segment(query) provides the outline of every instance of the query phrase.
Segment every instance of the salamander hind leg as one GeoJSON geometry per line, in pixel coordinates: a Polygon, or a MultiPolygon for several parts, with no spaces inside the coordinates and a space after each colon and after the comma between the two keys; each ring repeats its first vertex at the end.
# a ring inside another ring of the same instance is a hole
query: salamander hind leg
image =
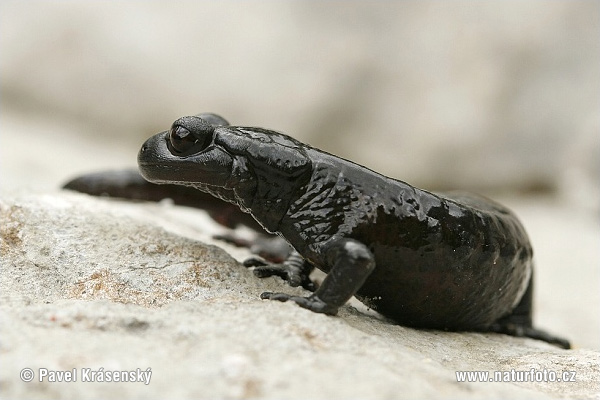
{"type": "Polygon", "coordinates": [[[340,307],[348,301],[363,284],[375,267],[374,257],[365,245],[352,239],[340,239],[333,242],[325,248],[325,258],[327,263],[332,266],[328,274],[319,288],[311,295],[307,297],[293,296],[283,293],[273,293],[267,292],[262,294],[260,298],[281,301],[292,301],[304,308],[320,313],[335,315],[340,307]]]}
{"type": "Polygon", "coordinates": [[[245,260],[243,264],[246,268],[255,267],[254,273],[257,277],[262,278],[273,276],[278,276],[289,283],[293,287],[301,286],[305,289],[312,291],[316,290],[316,284],[311,281],[309,276],[314,267],[300,256],[296,251],[292,251],[289,255],[286,260],[281,263],[274,263],[266,261],[263,259],[253,257],[245,260]]]}
{"type": "Polygon", "coordinates": [[[533,285],[533,279],[531,279],[527,289],[521,300],[512,313],[496,321],[488,330],[492,332],[501,333],[517,337],[526,337],[544,341],[562,348],[567,349],[571,348],[570,341],[553,335],[545,331],[533,327],[532,320],[532,307],[533,285]]]}

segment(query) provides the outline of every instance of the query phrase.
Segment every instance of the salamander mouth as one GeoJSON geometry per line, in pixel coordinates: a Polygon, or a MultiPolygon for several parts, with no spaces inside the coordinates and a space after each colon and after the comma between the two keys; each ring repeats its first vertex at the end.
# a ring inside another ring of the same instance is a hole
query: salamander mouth
{"type": "Polygon", "coordinates": [[[179,173],[180,167],[176,165],[167,165],[148,162],[146,163],[138,163],[141,175],[148,181],[159,184],[178,184],[187,185],[191,183],[186,180],[176,178],[182,175],[179,173]]]}

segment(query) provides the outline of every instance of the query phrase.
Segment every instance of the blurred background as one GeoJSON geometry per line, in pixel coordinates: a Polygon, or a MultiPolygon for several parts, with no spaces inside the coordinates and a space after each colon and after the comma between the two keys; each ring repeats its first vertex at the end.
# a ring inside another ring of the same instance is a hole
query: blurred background
{"type": "MultiPolygon", "coordinates": [[[[301,140],[410,183],[432,189],[460,188],[483,191],[551,192],[574,197],[574,201],[597,203],[600,165],[600,10],[598,2],[354,2],[249,1],[243,2],[3,2],[0,24],[2,119],[16,124],[16,148],[2,148],[9,160],[35,154],[42,143],[42,156],[64,174],[72,172],[74,154],[55,153],[47,147],[54,143],[60,148],[91,137],[107,145],[110,151],[130,154],[125,161],[135,166],[135,154],[144,138],[167,128],[177,117],[210,111],[221,114],[233,124],[257,126],[283,131],[301,140]],[[66,141],[36,142],[25,127],[36,122],[46,126],[44,135],[76,133],[66,141]],[[70,127],[53,131],[54,125],[68,120],[70,127]]],[[[110,165],[88,153],[85,158],[99,167],[110,165]]]]}
{"type": "MultiPolygon", "coordinates": [[[[282,131],[309,144],[429,190],[466,189],[505,199],[520,212],[544,263],[556,265],[555,284],[546,281],[547,287],[570,298],[575,290],[598,305],[598,214],[600,198],[600,1],[455,2],[277,1],[217,2],[75,2],[1,1],[0,6],[0,70],[1,74],[0,195],[25,189],[52,190],[74,175],[97,170],[135,167],[137,151],[145,138],[168,128],[177,117],[205,112],[217,112],[235,125],[256,126],[282,131]]],[[[571,305],[550,313],[548,325],[572,312],[571,305]]],[[[589,324],[588,315],[581,315],[581,324],[589,324]]]]}

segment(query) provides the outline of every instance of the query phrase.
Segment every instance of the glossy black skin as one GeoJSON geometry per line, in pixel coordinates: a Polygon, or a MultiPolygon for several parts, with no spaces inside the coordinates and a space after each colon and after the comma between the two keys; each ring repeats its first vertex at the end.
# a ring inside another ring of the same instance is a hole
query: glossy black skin
{"type": "Polygon", "coordinates": [[[405,325],[425,328],[494,331],[536,338],[568,348],[568,342],[533,328],[531,322],[532,266],[532,249],[525,231],[515,215],[503,206],[482,197],[464,194],[444,195],[431,193],[387,177],[359,165],[311,147],[283,134],[259,128],[233,127],[210,118],[184,117],[175,121],[170,131],[159,133],[145,142],[138,156],[139,169],[145,179],[155,183],[190,186],[232,203],[249,213],[267,230],[283,237],[300,255],[286,264],[263,267],[261,276],[307,274],[313,265],[328,274],[322,284],[310,297],[300,297],[279,293],[265,293],[260,297],[283,301],[290,300],[313,311],[333,314],[353,295],[380,313],[405,325]]]}

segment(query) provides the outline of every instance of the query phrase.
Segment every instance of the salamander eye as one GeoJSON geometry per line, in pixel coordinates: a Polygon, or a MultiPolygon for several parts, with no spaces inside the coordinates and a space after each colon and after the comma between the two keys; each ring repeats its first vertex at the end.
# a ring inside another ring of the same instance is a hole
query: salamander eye
{"type": "Polygon", "coordinates": [[[174,125],[169,132],[169,141],[170,147],[174,153],[181,156],[185,156],[199,152],[205,149],[211,141],[211,133],[203,130],[201,130],[196,134],[193,133],[185,127],[178,125],[174,125]]]}
{"type": "Polygon", "coordinates": [[[167,144],[169,149],[174,155],[181,156],[188,156],[203,151],[212,143],[215,127],[201,118],[190,116],[180,118],[174,122],[167,136],[167,144]]]}
{"type": "Polygon", "coordinates": [[[196,137],[187,129],[183,127],[179,126],[173,126],[169,133],[169,140],[172,147],[177,153],[185,153],[189,151],[198,141],[196,137]]]}

